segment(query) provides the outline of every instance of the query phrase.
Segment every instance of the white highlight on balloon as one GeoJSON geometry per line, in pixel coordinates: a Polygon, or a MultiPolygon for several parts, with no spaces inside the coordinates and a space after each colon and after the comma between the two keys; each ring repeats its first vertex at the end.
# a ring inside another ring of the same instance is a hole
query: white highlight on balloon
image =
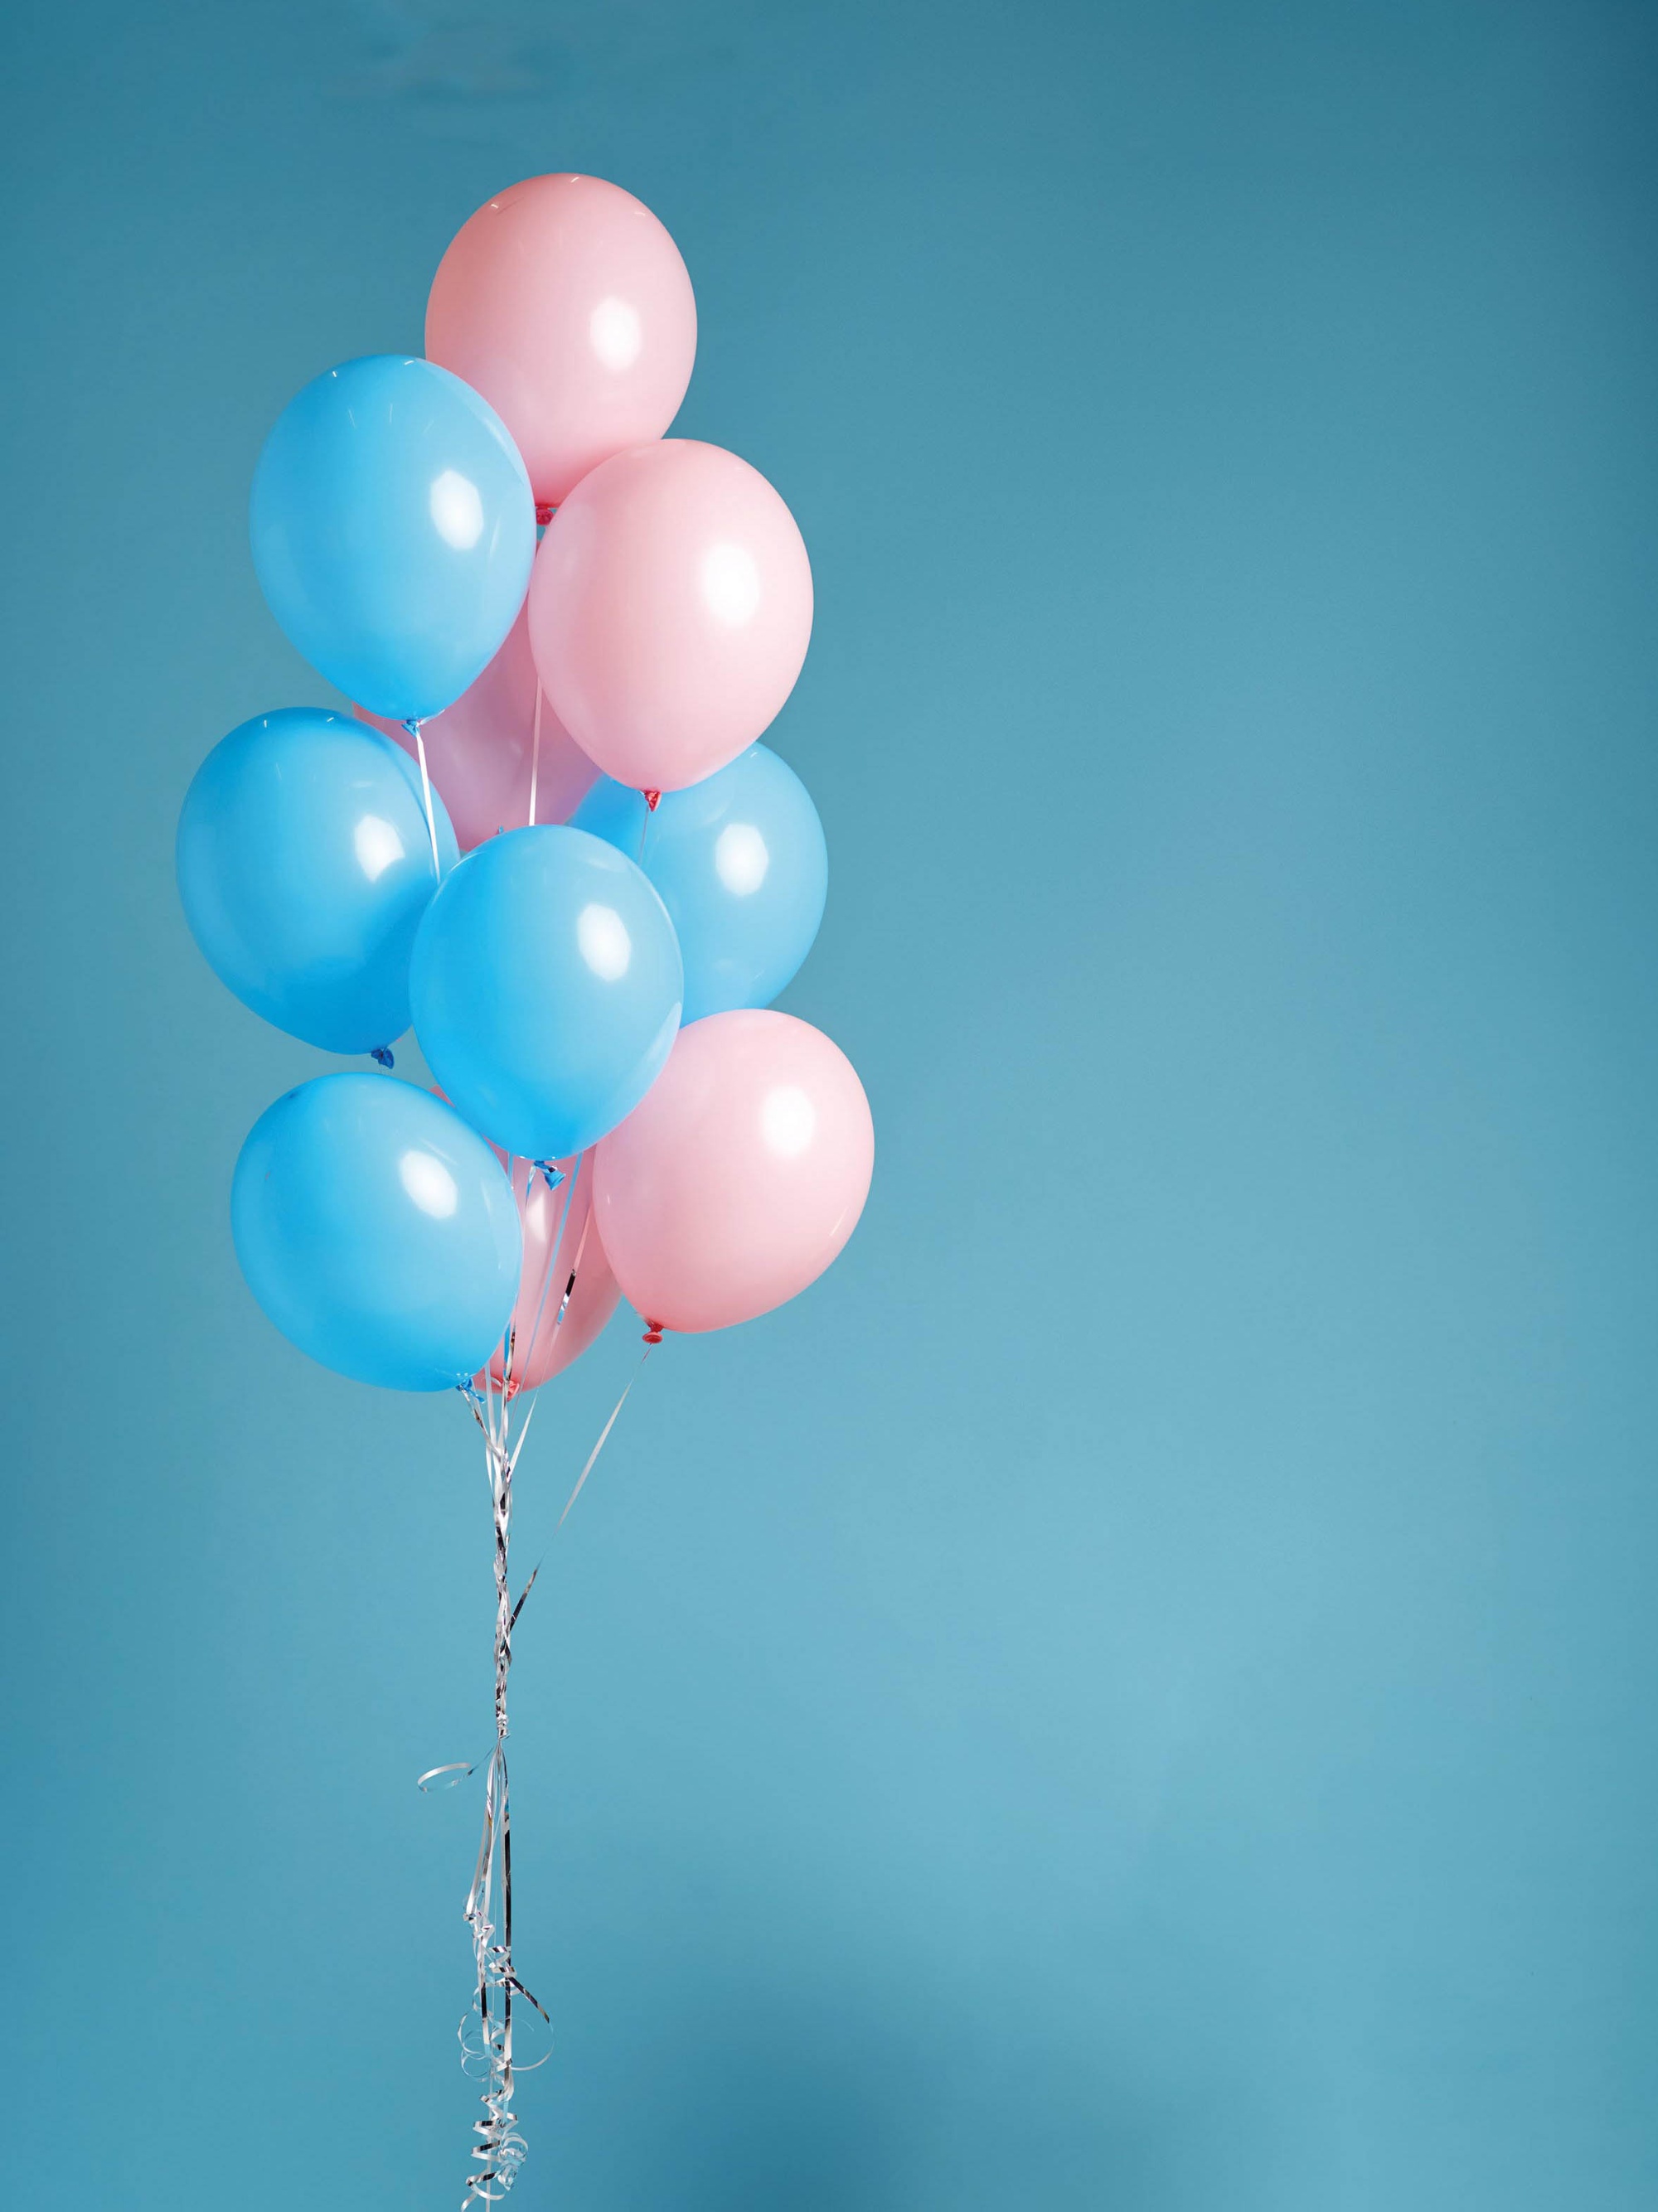
{"type": "Polygon", "coordinates": [[[631,368],[640,354],[643,343],[643,331],[638,311],[630,303],[616,296],[608,295],[593,308],[589,320],[589,337],[593,350],[603,366],[619,374],[631,368]]]}
{"type": "Polygon", "coordinates": [[[447,544],[460,550],[470,550],[482,538],[485,524],[481,497],[475,483],[454,469],[445,469],[432,483],[428,498],[432,523],[447,544]]]}
{"type": "Polygon", "coordinates": [[[399,1176],[406,1193],[418,1208],[434,1219],[453,1217],[458,1207],[458,1189],[453,1176],[443,1162],[430,1152],[411,1149],[401,1155],[399,1163],[399,1176]]]}
{"type": "Polygon", "coordinates": [[[795,1085],[777,1086],[766,1094],[761,1105],[761,1126],[763,1139],[770,1151],[784,1158],[798,1158],[809,1147],[814,1136],[817,1117],[815,1107],[807,1093],[795,1085]]]}
{"type": "Polygon", "coordinates": [[[716,842],[714,858],[716,872],[724,886],[737,896],[749,896],[762,885],[769,868],[769,851],[762,835],[754,824],[734,822],[724,828],[716,842]]]}
{"type": "Polygon", "coordinates": [[[359,866],[371,883],[378,880],[387,869],[405,857],[405,847],[396,827],[379,816],[365,815],[358,819],[353,834],[354,847],[359,866]]]}
{"type": "Polygon", "coordinates": [[[630,934],[620,915],[613,908],[592,902],[582,908],[577,919],[578,944],[582,957],[592,972],[605,981],[617,981],[626,973],[631,962],[631,948],[630,934]]]}
{"type": "Polygon", "coordinates": [[[701,562],[701,582],[705,603],[716,619],[733,629],[745,627],[753,618],[761,598],[761,581],[757,564],[746,545],[722,540],[708,548],[701,562]]]}

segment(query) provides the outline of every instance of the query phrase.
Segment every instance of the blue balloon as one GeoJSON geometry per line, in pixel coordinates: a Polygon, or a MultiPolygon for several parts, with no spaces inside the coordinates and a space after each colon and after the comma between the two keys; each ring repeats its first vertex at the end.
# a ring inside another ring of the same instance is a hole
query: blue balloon
{"type": "Polygon", "coordinates": [[[768,1005],[795,975],[816,937],[826,896],[827,854],[820,821],[802,782],[773,751],[757,743],[728,766],[692,787],[663,793],[653,816],[641,793],[600,777],[572,818],[572,825],[596,836],[638,860],[663,899],[680,940],[686,975],[684,1024],[711,1013],[768,1005]]]}
{"type": "MultiPolygon", "coordinates": [[[[191,932],[215,973],[246,1005],[279,1028],[326,1050],[357,1054],[387,1045],[409,1026],[408,969],[417,928],[437,885],[418,768],[393,742],[353,719],[320,709],[290,708],[247,720],[209,754],[188,789],[178,827],[175,858],[180,896],[191,932]]],[[[460,855],[447,812],[435,789],[431,798],[442,865],[450,869],[460,855]]]]}
{"type": "Polygon", "coordinates": [[[353,361],[319,376],[292,400],[269,434],[254,472],[251,508],[252,554],[261,586],[277,621],[308,661],[356,702],[392,720],[429,717],[452,704],[493,659],[523,605],[536,546],[535,505],[526,469],[504,425],[481,396],[448,371],[423,359],[377,355],[353,361]]]}
{"type": "Polygon", "coordinates": [[[355,1380],[405,1390],[434,1391],[462,1384],[487,1363],[502,1338],[515,1301],[521,1263],[521,1230],[512,1188],[496,1156],[451,1109],[426,1091],[382,1074],[350,1072],[315,1078],[280,1097],[254,1125],[237,1163],[232,1192],[232,1228],[238,1259],[253,1294],[274,1326],[313,1359],[355,1380]]]}
{"type": "Polygon", "coordinates": [[[436,1080],[465,1118],[506,1152],[534,1159],[568,1158],[594,1142],[633,1109],[658,1075],[678,1032],[684,974],[674,928],[661,900],[639,868],[607,843],[570,827],[535,826],[502,834],[474,849],[446,879],[421,922],[411,969],[411,998],[417,1036],[436,1080]]]}

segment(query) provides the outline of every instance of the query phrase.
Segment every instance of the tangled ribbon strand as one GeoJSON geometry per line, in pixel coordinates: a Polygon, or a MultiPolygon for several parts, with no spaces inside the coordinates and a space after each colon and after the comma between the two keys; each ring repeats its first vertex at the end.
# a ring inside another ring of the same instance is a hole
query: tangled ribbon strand
{"type": "MultiPolygon", "coordinates": [[[[479,1853],[463,1911],[474,1946],[475,1996],[459,2030],[463,2069],[484,2086],[460,2212],[497,2203],[514,2185],[528,2149],[512,2109],[516,2076],[546,2063],[546,2054],[525,2064],[515,2054],[515,2027],[527,2007],[551,2033],[550,2015],[517,1975],[513,1955],[513,1901],[509,1788],[505,1744],[509,1732],[508,1692],[514,1632],[540,1569],[534,1569],[515,1602],[510,1595],[510,1550],[513,1480],[539,1395],[535,1393],[515,1437],[510,1428],[518,1333],[509,1330],[498,1390],[485,1370],[484,1393],[469,1382],[462,1389],[484,1439],[494,1530],[494,1741],[486,1763],[484,1817],[479,1853]]],[[[643,1353],[593,1447],[559,1518],[560,1528],[591,1474],[651,1349],[661,1340],[661,1330],[652,1322],[645,1335],[643,1353]]],[[[577,1161],[546,1267],[526,1363],[539,1336],[582,1163],[577,1161]]],[[[423,1791],[454,1786],[476,1770],[462,1760],[432,1768],[418,1778],[423,1791]]],[[[551,1327],[556,1331],[564,1322],[586,1247],[585,1225],[551,1327]]]]}
{"type": "MultiPolygon", "coordinates": [[[[497,1402],[492,1391],[483,1411],[472,1396],[472,1410],[485,1437],[493,1516],[496,1613],[494,1640],[494,1743],[487,1763],[483,1828],[478,1858],[464,1910],[472,1938],[476,1979],[472,2008],[460,2030],[464,2067],[481,2069],[483,2112],[474,2124],[473,2170],[467,2177],[461,2208],[497,2203],[511,2189],[527,2151],[512,2107],[515,2069],[514,2046],[514,2002],[529,2005],[546,2021],[546,2012],[519,1978],[514,1966],[509,1784],[505,1745],[509,1730],[508,1692],[512,1633],[535,1578],[533,1573],[515,1604],[510,1593],[509,1554],[513,1475],[528,1423],[521,1428],[515,1447],[509,1444],[504,1396],[497,1402]]],[[[509,1381],[513,1344],[509,1336],[505,1370],[509,1381]]]]}

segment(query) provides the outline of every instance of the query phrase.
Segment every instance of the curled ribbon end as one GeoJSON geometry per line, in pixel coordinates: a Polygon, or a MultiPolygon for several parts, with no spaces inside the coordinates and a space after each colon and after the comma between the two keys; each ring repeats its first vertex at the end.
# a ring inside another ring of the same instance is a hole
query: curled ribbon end
{"type": "Polygon", "coordinates": [[[469,1777],[476,1770],[472,1765],[466,1762],[453,1762],[427,1771],[417,1778],[416,1786],[424,1795],[454,1787],[469,1777]]]}

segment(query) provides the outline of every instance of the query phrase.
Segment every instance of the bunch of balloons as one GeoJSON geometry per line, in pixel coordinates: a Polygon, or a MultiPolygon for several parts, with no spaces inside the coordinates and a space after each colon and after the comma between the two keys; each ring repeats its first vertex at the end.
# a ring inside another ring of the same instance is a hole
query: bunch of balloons
{"type": "Polygon", "coordinates": [[[177,836],[180,890],[192,932],[215,972],[256,1013],[326,1052],[373,1055],[380,1069],[322,1073],[279,1098],[253,1127],[235,1171],[231,1220],[241,1266],[265,1313],[302,1351],[358,1381],[413,1390],[540,1383],[591,1342],[625,1294],[651,1332],[714,1330],[759,1315],[802,1291],[837,1256],[861,1213],[873,1168],[873,1127],[859,1079],[832,1042],[769,1006],[811,947],[824,907],[827,860],[816,810],[792,769],[759,742],[796,682],[812,628],[813,580],[798,527],[772,485],[732,453],[665,434],[688,386],[697,338],[692,283],[667,229],[631,195],[594,178],[552,174],[523,182],[480,207],[450,244],[430,290],[424,358],[375,356],[329,369],[298,393],[271,430],[253,478],[250,534],[259,581],[283,630],[351,708],[289,708],[249,720],[214,748],[188,790],[177,836]],[[389,1074],[393,1044],[411,1024],[440,1094],[389,1074]]]}

